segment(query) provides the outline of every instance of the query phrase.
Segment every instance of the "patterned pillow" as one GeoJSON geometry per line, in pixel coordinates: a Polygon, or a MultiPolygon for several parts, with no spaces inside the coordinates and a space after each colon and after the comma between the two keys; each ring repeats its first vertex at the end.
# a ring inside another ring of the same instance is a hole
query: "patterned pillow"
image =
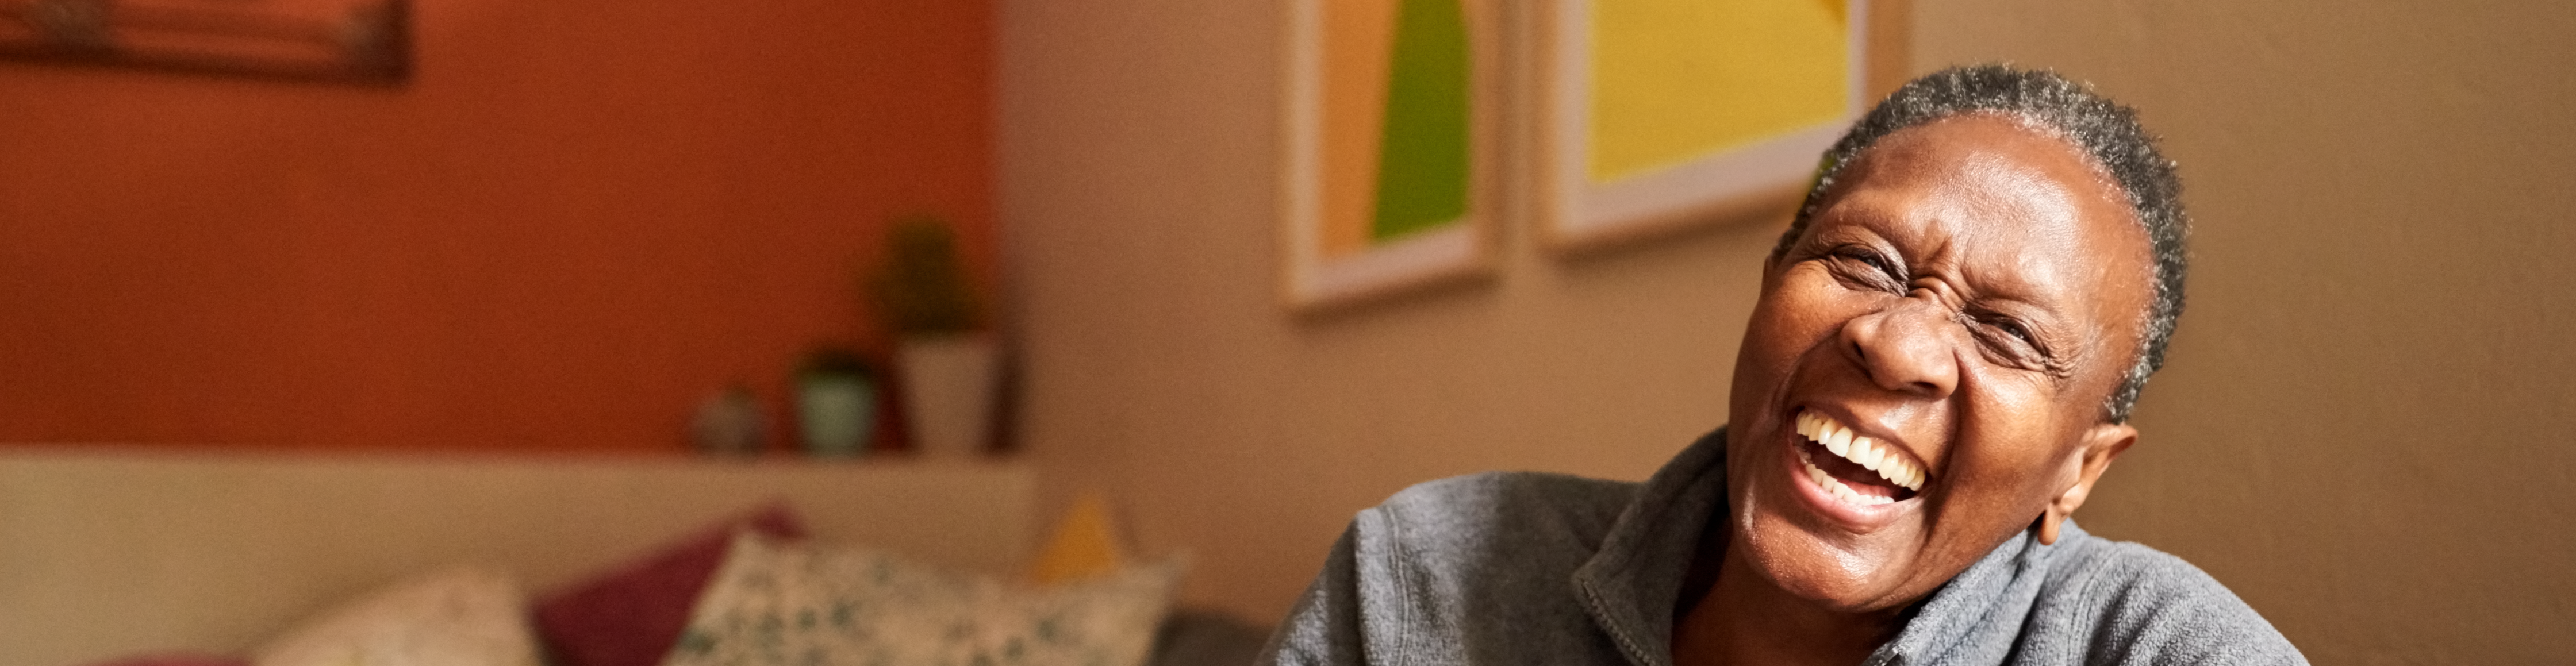
{"type": "Polygon", "coordinates": [[[475,569],[456,569],[403,581],[299,626],[257,650],[251,663],[261,666],[537,666],[541,663],[535,638],[527,622],[525,596],[511,579],[475,569]]]}
{"type": "Polygon", "coordinates": [[[909,562],[881,552],[778,543],[751,533],[736,536],[727,559],[664,666],[1139,666],[1146,658],[1181,571],[1177,562],[1132,566],[1100,578],[1038,590],[1015,587],[987,577],[960,575],[909,562]]]}
{"type": "Polygon", "coordinates": [[[652,553],[556,592],[541,601],[535,609],[536,626],[559,666],[653,666],[669,653],[690,618],[690,612],[723,562],[734,533],[746,530],[793,541],[806,535],[802,522],[785,503],[773,503],[749,514],[706,527],[652,553]]]}

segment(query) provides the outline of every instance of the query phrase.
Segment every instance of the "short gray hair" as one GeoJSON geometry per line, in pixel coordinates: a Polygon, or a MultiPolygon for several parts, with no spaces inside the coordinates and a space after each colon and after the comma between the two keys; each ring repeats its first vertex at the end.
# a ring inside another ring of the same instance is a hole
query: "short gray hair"
{"type": "Polygon", "coordinates": [[[2182,206],[2176,164],[2160,155],[2155,138],[2139,124],[2134,110],[2097,94],[2087,86],[2046,70],[2024,70],[1998,63],[1946,69],[1908,82],[1866,114],[1824,154],[1817,176],[1795,218],[1772,252],[1776,258],[1796,243],[1842,170],[1879,140],[1903,129],[1963,114],[1988,113],[2006,116],[2057,136],[2083,152],[2122,190],[2151,244],[2154,294],[2143,319],[2139,345],[2121,383],[2105,401],[2105,420],[2125,423],[2148,378],[2163,365],[2167,346],[2183,308],[2189,220],[2182,206]]]}

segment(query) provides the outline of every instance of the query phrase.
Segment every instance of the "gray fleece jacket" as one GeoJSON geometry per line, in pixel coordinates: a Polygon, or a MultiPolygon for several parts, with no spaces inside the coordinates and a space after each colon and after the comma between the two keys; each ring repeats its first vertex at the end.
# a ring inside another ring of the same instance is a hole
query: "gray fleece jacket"
{"type": "MultiPolygon", "coordinates": [[[[1358,515],[1331,553],[1324,569],[1272,639],[1260,663],[1266,666],[1488,664],[1671,666],[1670,639],[1678,595],[1704,526],[1725,512],[1723,428],[1692,445],[1642,485],[1533,473],[1489,473],[1419,484],[1358,515]]],[[[2004,543],[1911,609],[1900,632],[1863,662],[1868,666],[2004,664],[2305,664],[2299,652],[2254,611],[2208,575],[2177,558],[2144,546],[2093,537],[2069,523],[2055,545],[2041,545],[2026,532],[2004,543]]]]}

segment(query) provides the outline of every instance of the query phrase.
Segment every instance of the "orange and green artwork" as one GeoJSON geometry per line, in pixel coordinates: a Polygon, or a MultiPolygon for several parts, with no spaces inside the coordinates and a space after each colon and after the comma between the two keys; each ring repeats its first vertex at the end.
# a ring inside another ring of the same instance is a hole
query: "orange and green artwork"
{"type": "Polygon", "coordinates": [[[1320,131],[1317,160],[1319,193],[1316,228],[1323,260],[1351,256],[1464,221],[1470,213],[1476,147],[1471,124],[1475,86],[1470,21],[1478,7],[1466,0],[1325,0],[1320,3],[1320,131]]]}

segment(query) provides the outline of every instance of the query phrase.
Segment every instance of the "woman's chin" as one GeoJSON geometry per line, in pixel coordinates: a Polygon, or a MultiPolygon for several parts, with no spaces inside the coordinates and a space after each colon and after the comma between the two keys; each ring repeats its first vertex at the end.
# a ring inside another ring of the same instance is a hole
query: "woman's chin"
{"type": "Polygon", "coordinates": [[[1916,559],[1908,549],[1880,542],[1893,535],[1879,533],[1852,540],[1848,534],[1836,539],[1819,535],[1779,516],[1756,516],[1744,524],[1750,534],[1738,534],[1745,562],[1782,592],[1836,612],[1861,613],[1881,611],[1911,603],[1921,593],[1908,593],[1909,571],[1916,559]]]}

